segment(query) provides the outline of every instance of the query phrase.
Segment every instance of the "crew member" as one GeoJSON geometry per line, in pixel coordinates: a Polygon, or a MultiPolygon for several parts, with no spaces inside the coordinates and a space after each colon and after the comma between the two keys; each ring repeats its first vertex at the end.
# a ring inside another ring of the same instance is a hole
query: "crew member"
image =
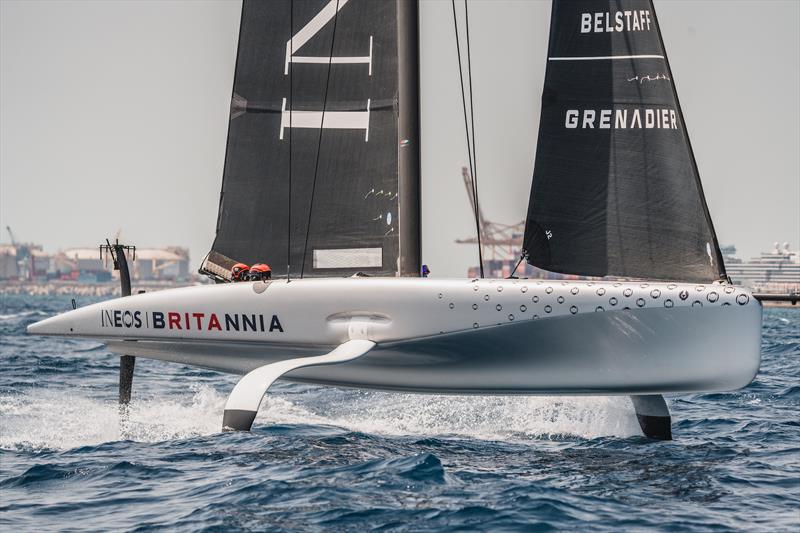
{"type": "Polygon", "coordinates": [[[231,278],[233,282],[247,281],[250,269],[246,264],[241,263],[237,263],[232,267],[231,272],[231,278]]]}
{"type": "Polygon", "coordinates": [[[267,264],[256,264],[251,266],[249,276],[250,281],[266,281],[271,279],[271,267],[267,264]]]}

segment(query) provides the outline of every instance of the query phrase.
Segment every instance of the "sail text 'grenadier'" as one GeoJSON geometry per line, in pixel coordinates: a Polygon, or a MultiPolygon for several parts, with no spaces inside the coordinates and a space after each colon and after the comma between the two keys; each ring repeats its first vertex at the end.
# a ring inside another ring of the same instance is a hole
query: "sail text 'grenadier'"
{"type": "Polygon", "coordinates": [[[678,129],[675,109],[663,108],[655,109],[585,109],[581,110],[575,109],[568,109],[565,114],[565,129],[591,129],[596,128],[601,129],[634,128],[657,129],[678,129]]]}

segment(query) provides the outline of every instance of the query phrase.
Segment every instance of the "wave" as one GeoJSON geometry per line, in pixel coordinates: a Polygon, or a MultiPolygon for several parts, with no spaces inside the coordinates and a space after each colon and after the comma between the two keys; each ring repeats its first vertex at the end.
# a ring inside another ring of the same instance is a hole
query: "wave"
{"type": "Polygon", "coordinates": [[[641,434],[630,400],[626,397],[524,397],[502,396],[450,396],[371,392],[338,391],[337,395],[326,395],[322,402],[295,402],[282,395],[267,396],[255,423],[267,424],[306,423],[335,425],[359,432],[398,436],[454,436],[487,440],[524,441],[533,439],[574,437],[593,438],[611,435],[625,437],[641,434]]]}
{"type": "Polygon", "coordinates": [[[0,396],[0,448],[16,450],[62,450],[120,440],[155,442],[218,432],[221,425],[224,398],[209,387],[201,387],[186,397],[161,400],[137,400],[130,405],[124,416],[116,402],[82,395],[78,391],[67,393],[55,390],[35,390],[21,394],[0,396]]]}
{"type": "Polygon", "coordinates": [[[26,318],[36,316],[49,316],[49,314],[43,311],[37,310],[30,310],[17,313],[4,314],[0,314],[0,322],[17,320],[22,318],[26,318]]]}
{"type": "MultiPolygon", "coordinates": [[[[567,437],[592,438],[611,435],[625,437],[641,434],[630,401],[625,397],[492,397],[436,396],[344,390],[316,387],[303,394],[293,394],[295,385],[281,386],[287,393],[270,394],[264,401],[254,426],[257,431],[265,426],[289,424],[337,426],[350,431],[393,436],[441,436],[525,442],[540,439],[558,439],[567,437]]],[[[91,397],[78,391],[36,390],[0,396],[0,448],[18,450],[62,450],[120,440],[155,442],[219,433],[226,395],[207,385],[194,385],[186,394],[134,401],[122,416],[116,401],[91,397]]]]}

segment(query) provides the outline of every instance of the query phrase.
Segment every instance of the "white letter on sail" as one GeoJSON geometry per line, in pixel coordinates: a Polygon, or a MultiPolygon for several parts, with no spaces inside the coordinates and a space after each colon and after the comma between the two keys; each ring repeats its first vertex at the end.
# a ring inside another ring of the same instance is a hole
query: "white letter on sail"
{"type": "Polygon", "coordinates": [[[617,109],[615,113],[615,128],[627,128],[627,109],[622,109],[624,110],[617,109]]]}
{"type": "Polygon", "coordinates": [[[645,128],[650,129],[654,127],[655,123],[655,117],[654,112],[652,109],[648,109],[646,110],[645,111],[645,128]]]}
{"type": "Polygon", "coordinates": [[[591,30],[591,25],[592,17],[591,13],[582,13],[581,18],[581,33],[589,33],[591,30]]]}
{"type": "Polygon", "coordinates": [[[594,128],[594,122],[596,113],[595,110],[584,110],[582,128],[594,128]]]}
{"type": "Polygon", "coordinates": [[[566,114],[565,127],[569,129],[573,129],[577,128],[579,114],[578,110],[568,110],[566,114]]]}
{"type": "MultiPolygon", "coordinates": [[[[368,64],[368,74],[372,76],[372,35],[369,41],[369,53],[365,56],[320,57],[314,56],[296,56],[296,52],[303,46],[327,24],[333,19],[337,12],[337,0],[331,0],[327,5],[287,42],[286,46],[285,75],[288,75],[289,63],[346,64],[368,64]]],[[[348,0],[338,0],[338,7],[339,11],[347,4],[348,0]]]]}
{"type": "Polygon", "coordinates": [[[612,110],[609,109],[605,109],[600,111],[600,118],[599,129],[610,129],[610,121],[612,110]]]}
{"type": "Polygon", "coordinates": [[[640,111],[639,109],[634,109],[631,122],[630,125],[631,128],[642,128],[642,124],[641,120],[640,111]],[[638,126],[635,125],[638,123],[638,126]]]}
{"type": "MultiPolygon", "coordinates": [[[[285,75],[289,74],[289,63],[321,64],[325,65],[340,64],[368,64],[368,75],[372,76],[372,61],[373,37],[369,37],[369,54],[365,56],[342,56],[338,57],[328,56],[319,57],[315,56],[299,56],[294,54],[301,48],[335,17],[348,0],[330,0],[313,18],[286,43],[285,75]]],[[[344,129],[365,129],[365,143],[369,138],[370,99],[367,99],[366,111],[298,111],[286,109],[286,98],[283,98],[279,139],[283,141],[285,128],[344,129]]]]}
{"type": "Polygon", "coordinates": [[[366,111],[312,111],[292,111],[290,116],[290,111],[286,109],[286,98],[283,98],[279,139],[284,140],[284,129],[290,127],[290,117],[292,128],[331,129],[365,129],[365,143],[369,138],[369,121],[371,100],[367,99],[367,107],[366,111]]]}

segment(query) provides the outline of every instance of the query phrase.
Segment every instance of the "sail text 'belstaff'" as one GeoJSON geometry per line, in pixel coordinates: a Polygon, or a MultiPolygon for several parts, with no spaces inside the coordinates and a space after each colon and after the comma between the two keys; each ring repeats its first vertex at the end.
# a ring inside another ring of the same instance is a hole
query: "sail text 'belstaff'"
{"type": "Polygon", "coordinates": [[[525,251],[531,264],[550,271],[580,275],[672,280],[711,281],[724,277],[724,266],[707,208],[653,6],[651,0],[559,0],[553,2],[548,57],[535,166],[525,234],[525,251]]]}
{"type": "Polygon", "coordinates": [[[419,275],[419,207],[418,30],[416,2],[401,0],[374,2],[367,0],[273,0],[268,2],[244,0],[216,237],[201,270],[219,279],[227,279],[234,263],[270,263],[276,276],[284,275],[289,264],[292,276],[340,276],[362,271],[375,275],[419,275]]]}

